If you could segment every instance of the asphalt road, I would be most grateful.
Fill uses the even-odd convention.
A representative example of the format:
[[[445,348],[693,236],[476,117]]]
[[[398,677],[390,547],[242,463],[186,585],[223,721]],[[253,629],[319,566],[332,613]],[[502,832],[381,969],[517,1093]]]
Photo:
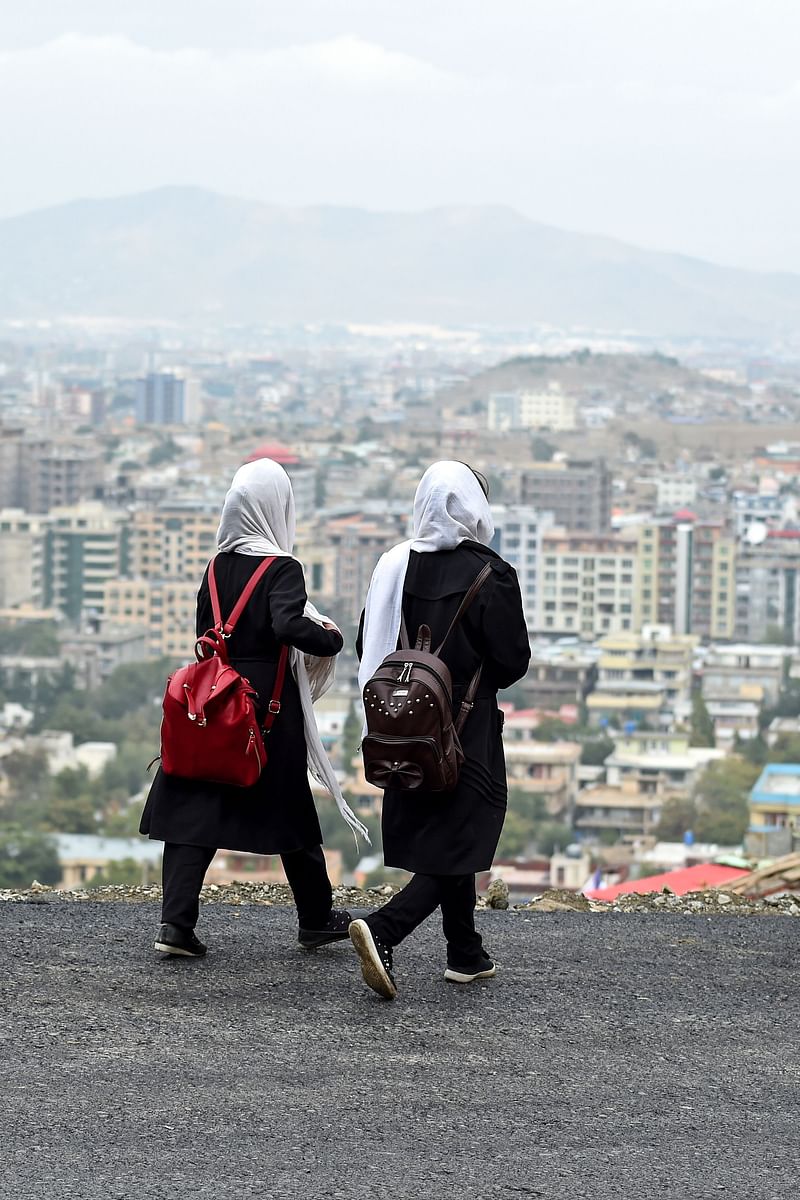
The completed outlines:
[[[0,904],[0,1196],[14,1200],[149,1200],[156,1197],[271,1198],[546,1197],[558,1200],[720,1196],[782,1200],[795,1196],[800,1158],[800,920],[685,916],[483,913],[477,918],[501,969],[496,980],[461,988],[443,982],[443,947],[434,921],[408,941],[397,956],[398,1000],[384,1003],[364,988],[349,943],[310,956],[296,947],[290,909],[208,906],[201,923],[212,950],[206,960],[162,960],[149,950],[157,912],[151,905],[49,903]]]

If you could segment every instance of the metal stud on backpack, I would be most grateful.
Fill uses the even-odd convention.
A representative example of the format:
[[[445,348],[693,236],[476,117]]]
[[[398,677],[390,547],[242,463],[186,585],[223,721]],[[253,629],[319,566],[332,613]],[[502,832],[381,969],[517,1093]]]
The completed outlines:
[[[452,790],[456,785],[464,756],[458,736],[472,708],[483,667],[478,668],[468,687],[457,716],[453,713],[453,692],[450,671],[440,656],[445,643],[491,574],[491,564],[486,564],[465,595],[439,647],[431,652],[431,631],[425,624],[419,628],[415,647],[411,650],[404,624],[401,628],[401,648],[385,657],[363,691],[367,730],[362,746],[366,780],[379,788],[443,792]]]

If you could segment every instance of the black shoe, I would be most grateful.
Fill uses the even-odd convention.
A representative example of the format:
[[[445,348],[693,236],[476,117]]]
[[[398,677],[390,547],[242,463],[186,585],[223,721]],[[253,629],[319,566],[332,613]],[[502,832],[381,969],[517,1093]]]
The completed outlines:
[[[496,974],[496,966],[487,954],[483,954],[480,960],[464,969],[458,969],[448,965],[444,976],[447,981],[462,984],[470,983],[478,979],[491,978]]]
[[[391,1000],[397,996],[397,990],[392,971],[393,963],[392,949],[376,938],[365,920],[359,919],[350,923],[349,936],[359,956],[363,978],[369,987],[386,999]]]
[[[303,948],[314,949],[332,943],[348,939],[348,929],[352,921],[352,915],[346,910],[333,909],[327,923],[320,929],[312,929],[300,928],[298,935],[298,941]]]
[[[193,930],[180,927],[169,923],[161,924],[154,945],[154,949],[159,952],[172,955],[194,957],[201,957],[207,954],[207,947],[196,936]]]

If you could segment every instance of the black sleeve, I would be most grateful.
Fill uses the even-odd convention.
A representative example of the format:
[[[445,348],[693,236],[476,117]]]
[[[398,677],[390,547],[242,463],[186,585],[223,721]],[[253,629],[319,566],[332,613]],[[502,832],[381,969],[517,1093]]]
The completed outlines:
[[[356,652],[359,662],[362,660],[363,654],[363,645],[365,614],[365,608],[361,613],[358,628],[355,645]]]
[[[294,647],[305,653],[321,657],[331,657],[339,653],[343,646],[343,638],[339,632],[322,628],[303,614],[307,596],[302,568],[297,561],[288,559],[275,576],[268,597],[271,623],[276,639],[280,642]]]
[[[486,647],[485,674],[498,689],[505,689],[526,675],[531,656],[530,642],[524,614],[520,589],[515,570],[510,567],[505,572],[495,574],[492,587],[482,612],[482,630]]]

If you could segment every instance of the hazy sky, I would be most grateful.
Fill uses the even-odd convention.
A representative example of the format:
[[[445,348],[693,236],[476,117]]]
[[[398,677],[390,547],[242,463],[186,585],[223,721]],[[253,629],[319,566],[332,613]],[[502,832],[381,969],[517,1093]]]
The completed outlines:
[[[736,265],[800,271],[800,2],[796,0],[300,0],[144,0],[124,5],[103,0],[6,1],[0,11],[0,216],[87,195],[107,195],[184,182],[276,203],[332,203],[407,210],[447,203],[504,203],[548,224],[612,235],[648,247],[676,250]]]

